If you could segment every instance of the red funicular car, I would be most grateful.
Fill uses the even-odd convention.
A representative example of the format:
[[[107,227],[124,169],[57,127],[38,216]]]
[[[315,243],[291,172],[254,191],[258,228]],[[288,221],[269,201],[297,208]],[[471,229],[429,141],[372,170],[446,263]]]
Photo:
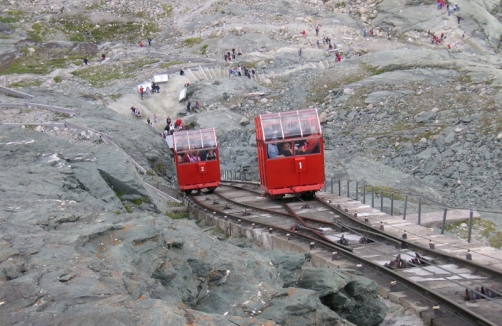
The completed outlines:
[[[199,190],[206,188],[211,192],[220,185],[221,174],[220,174],[219,155],[216,138],[215,128],[208,128],[206,129],[181,131],[173,133],[173,141],[174,157],[179,187],[188,194],[194,189]]]
[[[306,198],[312,198],[315,193],[323,188],[325,179],[323,138],[318,114],[315,108],[288,112],[263,114],[255,118],[255,127],[257,144],[259,171],[261,188],[271,197],[275,198],[290,194],[300,195]]]

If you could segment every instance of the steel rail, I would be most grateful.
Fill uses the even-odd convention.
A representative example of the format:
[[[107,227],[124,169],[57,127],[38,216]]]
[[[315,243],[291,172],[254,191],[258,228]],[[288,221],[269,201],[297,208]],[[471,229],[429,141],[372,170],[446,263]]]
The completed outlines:
[[[414,243],[408,240],[396,237],[390,234],[384,232],[355,218],[350,214],[336,207],[332,206],[332,204],[327,202],[323,199],[316,197],[316,200],[323,204],[337,213],[360,225],[370,229],[374,232],[381,234],[385,234],[386,236],[402,243],[402,247],[410,248],[418,252],[419,251],[424,252],[430,256],[439,256],[456,264],[463,267],[469,266],[470,268],[495,278],[502,278],[502,271],[490,267],[485,265],[478,264],[473,261],[471,261],[437,250],[428,248]]]
[[[364,235],[369,239],[373,241],[377,241],[373,237],[377,237],[394,245],[397,247],[401,247],[402,244],[401,241],[398,241],[393,238],[389,237],[385,234],[355,228],[343,225],[346,228],[355,234],[362,236]],[[313,223],[317,223],[330,226],[336,225],[341,222],[333,221],[335,222],[330,222],[323,220],[319,220],[314,218],[308,217],[298,214],[297,216],[302,219]],[[228,187],[233,187],[241,190],[248,191],[256,193],[260,193],[255,191],[240,187],[230,184],[231,185],[224,185]],[[230,201],[237,205],[253,208],[256,208],[253,206],[247,205],[234,201]],[[283,215],[284,216],[288,216],[288,214],[278,211],[274,211],[274,213]],[[283,207],[287,210],[290,211],[290,208]],[[284,203],[283,206],[288,204]],[[372,237],[368,237],[370,234]],[[305,224],[302,225],[306,226]]]
[[[331,252],[335,250],[348,259],[362,264],[378,273],[396,280],[409,289],[428,299],[431,304],[435,305],[439,304],[443,308],[453,314],[458,318],[466,320],[473,325],[480,326],[497,326],[497,324],[474,312],[459,305],[445,296],[425,286],[419,284],[410,280],[404,276],[391,269],[384,268],[380,265],[372,261],[359,256],[349,248],[336,247],[334,243],[328,243],[324,241],[315,239],[306,235],[297,233],[292,233],[297,237],[305,239],[308,241],[315,240],[318,248],[326,248]],[[217,212],[222,215],[230,216],[234,219],[238,219],[245,220],[249,223],[254,223],[268,227],[270,225],[261,222],[251,221],[241,217],[226,213],[224,210],[220,211],[210,206],[205,205],[195,197],[190,197],[191,200],[201,207]],[[280,230],[289,234],[290,230],[280,227],[275,227],[276,230]]]
[[[360,236],[365,233],[370,234],[376,237],[384,239],[385,242],[389,242],[394,245],[396,249],[400,249],[402,245],[401,241],[397,240],[393,237],[389,237],[385,235],[382,235],[382,232],[376,232],[350,227],[338,221],[334,221],[334,225],[345,228],[351,232]],[[312,218],[301,216],[295,213],[290,206],[284,202],[281,206],[297,219],[302,225],[304,229],[316,234],[316,229],[307,225],[303,220],[316,222],[322,224],[331,225],[329,222]],[[502,304],[477,290],[471,286],[466,286],[454,280],[448,280],[449,282],[473,292],[481,297],[500,305]],[[457,273],[455,273],[431,261],[427,261],[421,258],[415,258],[422,262],[427,263],[427,265],[432,266],[465,280],[470,280],[465,277]],[[236,201],[225,198],[227,200],[237,205],[248,207],[259,210],[263,210],[262,209],[236,202]],[[373,248],[375,250],[381,254],[392,259],[395,258],[387,252],[383,252]],[[284,212],[272,211],[280,215],[288,217],[288,214],[282,213]],[[424,269],[423,266],[410,263],[412,266],[417,268]],[[226,187],[233,187],[245,191],[251,191],[249,190],[231,185]],[[319,235],[319,237],[328,241],[332,243],[331,239]],[[489,289],[500,296],[502,294],[495,289]],[[373,241],[382,243],[383,242],[372,238],[367,238]],[[222,195],[218,194],[220,197],[224,197]],[[269,212],[269,210],[264,210],[265,212]]]
[[[265,209],[257,207],[244,204],[238,202],[225,197],[219,193],[217,189],[213,194],[218,196],[229,202],[242,207],[246,207],[252,209],[275,215],[279,215],[291,218],[293,217],[291,215],[310,232],[314,234],[323,240],[331,243],[333,240],[328,239],[325,235],[321,233],[315,228],[310,227],[304,223],[305,222],[301,220],[304,218],[294,213],[290,214],[278,211]],[[329,222],[317,220],[319,223],[323,223],[329,225]],[[336,245],[341,245],[340,243],[332,242]],[[289,210],[289,207],[283,207],[284,209]],[[247,191],[249,190],[243,189]],[[294,231],[295,230],[289,230]]]
[[[303,237],[309,239],[309,241],[313,241],[326,244],[325,245],[330,245],[332,249],[335,248],[338,250],[343,250],[348,252],[352,252],[352,249],[348,247],[338,243],[332,241],[328,239],[322,239],[316,238],[303,234],[299,233],[294,230],[289,229],[285,228],[272,224],[248,219],[242,216],[238,216],[224,211],[225,210],[218,210],[211,206],[207,205],[193,196],[189,198],[199,206],[212,211],[216,211],[220,214],[231,218],[235,220],[239,220],[244,221],[250,224],[260,225],[267,228],[271,228],[285,232],[285,233]],[[270,213],[275,214],[275,211],[271,211],[261,210]],[[226,198],[224,199],[233,202],[233,201]],[[260,210],[259,208],[255,210]]]

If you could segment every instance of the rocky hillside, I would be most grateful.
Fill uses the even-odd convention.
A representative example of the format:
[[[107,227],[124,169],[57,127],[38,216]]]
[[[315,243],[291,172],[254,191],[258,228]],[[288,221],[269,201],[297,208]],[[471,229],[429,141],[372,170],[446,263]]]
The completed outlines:
[[[166,117],[182,117],[188,127],[217,127],[223,169],[243,171],[257,179],[253,118],[258,114],[316,107],[324,124],[327,176],[361,181],[398,192],[420,193],[451,206],[500,211],[500,174],[502,158],[501,76],[502,7],[499,0],[457,0],[460,11],[437,10],[435,0],[227,1],[62,1],[20,0],[0,3],[0,84],[34,97],[21,98],[1,93],[0,149],[2,153],[0,289],[0,317],[8,324],[79,324],[83,317],[92,324],[149,324],[268,325],[380,324],[387,310],[376,297],[374,285],[352,272],[327,273],[308,266],[303,256],[274,253],[264,255],[241,239],[224,239],[217,231],[192,222],[180,207],[169,207],[153,194],[145,182],[167,190],[176,184],[171,155],[159,135]],[[346,305],[327,307],[311,284],[295,283],[302,274],[327,282],[325,296],[343,295]],[[141,100],[135,87],[162,72],[170,72],[170,82],[161,85],[161,92]],[[188,100],[201,102],[200,111],[186,116],[186,101],[178,102],[178,93],[189,80]],[[229,67],[253,67],[257,73],[251,78],[227,76]],[[46,111],[26,102],[75,109],[74,116]],[[352,287],[364,284],[367,300],[352,296]],[[222,56],[233,48],[242,54],[227,63]],[[139,107],[145,118],[135,119],[128,108]],[[154,128],[146,126],[146,116],[159,118]],[[146,175],[139,175],[131,161],[146,169]],[[62,122],[71,122],[83,129],[61,127]],[[98,132],[106,134],[117,147],[105,142]],[[228,269],[230,273],[224,284],[216,284]],[[322,38],[329,38],[336,49],[330,50]],[[431,44],[431,33],[444,40]],[[335,62],[335,50],[342,55],[342,62]],[[371,320],[362,312],[374,308]],[[185,67],[184,77],[176,72]]]

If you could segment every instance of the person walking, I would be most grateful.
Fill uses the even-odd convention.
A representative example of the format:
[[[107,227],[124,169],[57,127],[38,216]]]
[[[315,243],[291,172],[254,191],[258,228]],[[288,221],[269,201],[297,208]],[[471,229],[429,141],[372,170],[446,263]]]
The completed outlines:
[[[316,43],[318,50],[320,47],[320,43],[318,39]]]
[[[88,64],[88,59],[86,56],[83,60],[85,66],[89,65]]]
[[[146,89],[146,94],[149,99],[151,96],[151,91],[150,87],[147,86]]]
[[[188,101],[187,106],[187,113],[190,113],[191,111],[191,103],[192,102]]]
[[[301,57],[302,55],[302,49],[300,48],[298,52],[298,56]]]
[[[143,99],[144,94],[144,90],[143,86],[140,86],[139,90],[141,99]]]
[[[152,39],[150,38],[147,39],[149,46],[151,46]]]
[[[316,26],[315,30],[316,34],[317,37],[319,34],[319,30],[320,30],[319,26]]]

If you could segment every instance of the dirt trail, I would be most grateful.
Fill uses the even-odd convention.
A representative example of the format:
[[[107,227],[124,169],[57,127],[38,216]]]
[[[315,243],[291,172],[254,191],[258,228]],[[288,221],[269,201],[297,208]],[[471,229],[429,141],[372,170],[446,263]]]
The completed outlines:
[[[168,116],[172,119],[177,116],[180,111],[184,112],[185,108],[185,104],[178,101],[179,91],[184,87],[184,83],[189,79],[176,73],[169,75],[169,82],[160,84],[160,93],[153,93],[150,98],[145,95],[142,101],[136,87],[131,87],[130,92],[123,95],[114,102],[109,104],[108,107],[120,114],[134,118],[130,108],[133,106],[138,108],[142,114],[142,119],[145,123],[148,115],[153,123],[154,113],[157,117],[158,121],[154,126],[155,130],[160,133],[165,126],[165,121]]]

